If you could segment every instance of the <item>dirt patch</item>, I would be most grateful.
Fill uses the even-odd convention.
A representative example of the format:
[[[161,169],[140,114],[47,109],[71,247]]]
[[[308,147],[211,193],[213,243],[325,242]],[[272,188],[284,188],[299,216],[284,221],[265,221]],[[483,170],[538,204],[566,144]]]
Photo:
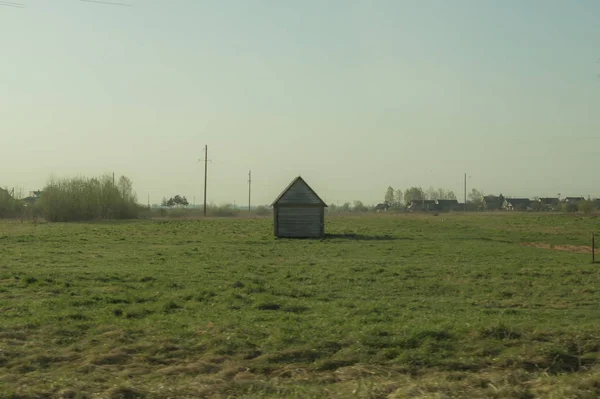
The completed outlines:
[[[221,371],[221,366],[215,364],[203,362],[198,362],[196,363],[187,365],[179,366],[170,366],[163,368],[159,369],[157,372],[161,374],[170,375],[183,375],[213,374]]]
[[[546,249],[550,249],[569,252],[576,253],[588,254],[592,252],[591,246],[564,245],[557,245],[545,243],[539,243],[528,242],[520,244],[523,246]],[[595,253],[600,253],[599,249],[595,249]]]
[[[121,365],[128,363],[131,359],[130,355],[122,351],[118,351],[116,352],[112,352],[108,354],[99,356],[93,359],[90,363],[93,365],[98,366]]]
[[[106,397],[113,399],[135,399],[144,398],[146,395],[142,392],[132,388],[126,387],[115,387],[108,391]]]

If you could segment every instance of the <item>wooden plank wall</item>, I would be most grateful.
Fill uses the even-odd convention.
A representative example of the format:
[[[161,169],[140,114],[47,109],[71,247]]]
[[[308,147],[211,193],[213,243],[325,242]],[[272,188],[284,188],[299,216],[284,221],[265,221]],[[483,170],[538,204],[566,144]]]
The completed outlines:
[[[312,206],[297,206],[293,207],[278,207],[276,210],[277,214],[277,228],[276,235],[279,237],[318,237],[322,236],[323,228],[323,208]]]

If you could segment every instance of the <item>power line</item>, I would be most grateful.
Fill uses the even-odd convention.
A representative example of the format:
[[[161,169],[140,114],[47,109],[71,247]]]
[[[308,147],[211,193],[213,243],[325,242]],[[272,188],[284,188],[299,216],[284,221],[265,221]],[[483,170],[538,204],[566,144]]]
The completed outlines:
[[[464,210],[466,213],[467,209],[467,175],[465,172],[464,177]]]
[[[207,164],[209,161],[207,151],[207,145],[205,145],[205,149],[204,150],[205,154],[204,159],[204,186],[204,216],[206,216],[206,208],[207,188]]]
[[[207,164],[208,160],[207,149],[207,145],[205,145],[205,167],[204,186],[204,204],[203,213],[206,218],[206,207],[207,187]]]
[[[249,172],[248,189],[248,210],[250,213],[251,209],[251,169]]]
[[[110,2],[106,1],[96,0],[81,0],[79,1],[86,2],[111,5],[120,6],[124,6],[129,7],[133,6],[131,4],[121,3]]]
[[[0,5],[3,6],[13,7],[18,8],[26,8],[26,5],[22,3],[18,3],[5,1],[0,1]]]
[[[98,0],[79,0],[82,2],[94,3],[108,5],[127,7],[132,7],[133,5],[131,4],[114,2]],[[14,2],[6,1],[0,1],[0,6],[4,6],[18,8],[27,8],[27,6],[23,3]]]

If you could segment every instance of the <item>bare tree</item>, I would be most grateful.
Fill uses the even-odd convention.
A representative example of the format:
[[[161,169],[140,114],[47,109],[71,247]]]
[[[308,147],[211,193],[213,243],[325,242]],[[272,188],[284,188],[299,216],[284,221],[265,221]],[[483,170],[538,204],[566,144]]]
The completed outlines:
[[[469,201],[476,207],[478,208],[483,205],[483,199],[484,195],[483,192],[473,188],[471,192],[468,196]]]
[[[406,190],[405,191],[404,196],[404,200],[405,204],[409,204],[411,201],[416,200],[423,200],[426,198],[425,193],[421,187],[419,187],[413,186]]]
[[[385,196],[384,202],[388,205],[391,206],[394,202],[394,190],[390,185],[387,189]]]
[[[398,189],[395,192],[395,199],[394,206],[399,208],[402,204],[404,199],[402,190]]]

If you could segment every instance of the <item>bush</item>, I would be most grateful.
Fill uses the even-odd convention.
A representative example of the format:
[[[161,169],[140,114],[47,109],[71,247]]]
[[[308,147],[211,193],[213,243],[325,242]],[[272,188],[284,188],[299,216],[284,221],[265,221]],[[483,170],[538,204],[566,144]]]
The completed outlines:
[[[367,212],[368,210],[368,208],[364,205],[362,201],[356,200],[358,201],[354,201],[354,204],[352,210],[354,212]]]
[[[531,206],[533,211],[539,212],[542,211],[546,210],[546,208],[544,204],[542,202],[538,201],[534,201]]]
[[[239,215],[239,210],[234,209],[232,205],[226,204],[228,205],[223,205],[219,206],[211,205],[207,208],[207,215],[215,217],[231,217]]]
[[[560,205],[560,210],[563,212],[576,212],[578,209],[577,205],[572,203],[568,203],[566,202],[561,204]]]
[[[171,218],[181,218],[190,217],[192,213],[189,209],[181,208],[176,208],[168,211],[168,216]],[[165,216],[167,215],[166,210],[161,208],[160,211],[165,211]]]
[[[595,203],[592,201],[588,200],[584,200],[584,201],[579,202],[578,206],[578,210],[581,212],[585,213],[589,213],[593,211],[595,208]]]
[[[256,214],[260,216],[265,216],[271,214],[271,210],[268,207],[264,206],[259,206],[255,208],[255,210]]]
[[[46,220],[53,222],[82,221],[102,219],[128,219],[137,218],[141,207],[137,204],[131,181],[123,175],[115,185],[112,176],[105,175],[99,178],[90,179],[81,177],[71,179],[55,180],[50,181],[43,190],[36,206],[40,209]]]
[[[327,208],[325,208],[325,212],[329,214],[338,214],[349,213],[353,211],[351,204],[347,202],[341,205],[335,204],[333,203],[329,204]],[[366,207],[361,203],[359,203],[360,211],[365,211]],[[354,210],[359,211],[358,207]]]
[[[21,216],[23,213],[24,208],[24,204],[20,201],[14,198],[9,194],[7,190],[0,189],[0,219],[5,218],[15,218]]]

